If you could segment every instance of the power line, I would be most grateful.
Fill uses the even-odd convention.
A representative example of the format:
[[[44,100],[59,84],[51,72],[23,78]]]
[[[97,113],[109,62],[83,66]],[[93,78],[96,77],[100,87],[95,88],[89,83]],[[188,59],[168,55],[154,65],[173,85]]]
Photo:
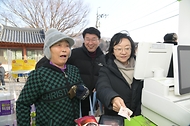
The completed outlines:
[[[176,15],[171,16],[167,18],[154,22],[143,26],[130,30],[129,29],[130,32],[133,31],[146,27],[152,25],[163,21],[177,16],[180,14],[176,14]]]
[[[130,21],[130,22],[123,25],[116,27],[119,28],[117,27],[122,27],[132,23],[138,20],[146,17],[159,11],[177,2],[178,1],[176,1],[171,3],[167,5],[165,5],[165,6],[160,8],[160,9],[154,11],[143,16],[133,20],[134,21]]]
[[[135,21],[146,17],[152,14],[156,13],[156,12],[161,10],[177,2],[176,0],[175,2],[173,2],[161,8],[150,13],[146,15],[139,18],[135,19],[132,21],[126,24],[125,25],[129,24]]]

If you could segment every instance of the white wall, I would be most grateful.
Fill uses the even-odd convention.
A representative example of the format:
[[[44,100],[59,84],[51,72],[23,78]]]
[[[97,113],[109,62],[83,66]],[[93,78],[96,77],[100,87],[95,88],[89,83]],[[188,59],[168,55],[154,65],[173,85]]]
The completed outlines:
[[[188,45],[186,44],[190,45],[190,0],[181,0],[179,4],[179,24],[178,28],[179,26],[178,33],[178,41],[179,45]]]

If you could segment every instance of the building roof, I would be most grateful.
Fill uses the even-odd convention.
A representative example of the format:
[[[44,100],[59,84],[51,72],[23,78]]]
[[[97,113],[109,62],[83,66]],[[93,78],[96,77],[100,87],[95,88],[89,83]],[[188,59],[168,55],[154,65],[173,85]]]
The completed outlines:
[[[43,29],[41,28],[25,28],[13,27],[7,26],[0,24],[0,42],[7,42],[26,44],[39,44],[44,43],[45,35],[45,33]]]

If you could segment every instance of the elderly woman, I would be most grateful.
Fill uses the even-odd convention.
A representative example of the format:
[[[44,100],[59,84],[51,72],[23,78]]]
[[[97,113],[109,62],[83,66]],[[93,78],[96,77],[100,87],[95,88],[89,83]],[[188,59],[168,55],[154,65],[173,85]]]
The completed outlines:
[[[101,102],[104,106],[104,109],[105,115],[110,115],[114,116],[118,115],[118,113],[121,107],[126,108],[130,111],[127,112],[128,116],[132,116],[136,116],[141,114],[141,95],[143,86],[143,82],[134,78],[134,74],[135,60],[134,58],[135,54],[135,45],[131,37],[126,33],[116,33],[111,39],[110,45],[108,51],[108,52],[105,57],[105,62],[99,72],[99,76],[96,85],[97,97]],[[131,111],[134,113],[131,115]]]
[[[88,95],[89,91],[82,83],[83,83],[79,73],[79,69],[74,66],[66,64],[67,61],[71,54],[71,47],[74,43],[73,39],[53,28],[47,31],[46,33],[44,47],[44,54],[49,61],[47,62],[41,67],[31,72],[24,87],[21,92],[17,101],[16,102],[16,106],[17,126],[30,126],[30,113],[31,105],[34,104],[36,108],[36,126],[74,126],[75,124],[74,120],[79,117],[79,100],[84,98]]]

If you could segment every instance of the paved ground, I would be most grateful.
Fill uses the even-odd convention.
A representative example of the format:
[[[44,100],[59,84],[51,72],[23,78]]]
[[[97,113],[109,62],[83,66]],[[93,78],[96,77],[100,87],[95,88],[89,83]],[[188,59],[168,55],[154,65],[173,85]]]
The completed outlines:
[[[11,91],[9,92],[15,91],[16,96],[16,100],[17,99],[20,93],[20,92],[22,89],[25,83],[25,79],[23,78],[19,78],[19,82],[15,82],[17,81],[12,79],[11,80],[7,79],[5,79],[5,87],[6,91]]]

